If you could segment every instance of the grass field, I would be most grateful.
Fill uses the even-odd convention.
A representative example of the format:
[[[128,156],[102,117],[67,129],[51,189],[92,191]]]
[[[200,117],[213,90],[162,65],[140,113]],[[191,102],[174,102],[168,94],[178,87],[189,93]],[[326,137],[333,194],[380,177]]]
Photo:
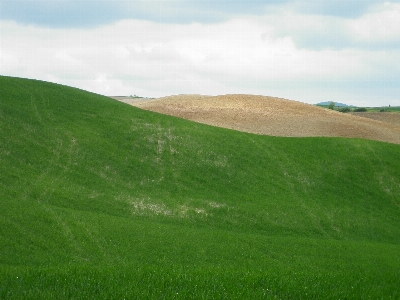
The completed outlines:
[[[400,107],[398,106],[394,106],[396,107],[373,107],[368,109],[369,111],[374,112],[381,112],[379,111],[384,110],[386,112],[400,112]]]
[[[0,77],[0,207],[0,299],[7,299],[233,299],[343,299],[398,299],[400,293],[400,145],[357,139],[325,138],[290,138],[262,136],[209,126],[142,110],[99,95],[72,88],[34,80]]]

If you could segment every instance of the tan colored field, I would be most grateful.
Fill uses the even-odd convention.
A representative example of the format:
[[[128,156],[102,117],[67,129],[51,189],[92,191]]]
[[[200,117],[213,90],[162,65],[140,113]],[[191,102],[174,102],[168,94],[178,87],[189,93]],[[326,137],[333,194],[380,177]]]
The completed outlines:
[[[349,114],[351,114],[357,116],[368,118],[384,122],[390,123],[392,124],[400,127],[400,113],[390,112],[383,112],[385,113],[379,112],[353,112]]]
[[[400,144],[400,114],[394,113],[379,113],[379,120],[357,115],[346,114],[295,101],[272,97],[251,95],[233,95],[213,96],[191,95],[178,95],[149,100],[123,101],[138,107],[148,110],[179,117],[206,124],[252,133],[279,136],[302,137],[321,136],[362,138]],[[387,122],[385,118],[392,120]]]

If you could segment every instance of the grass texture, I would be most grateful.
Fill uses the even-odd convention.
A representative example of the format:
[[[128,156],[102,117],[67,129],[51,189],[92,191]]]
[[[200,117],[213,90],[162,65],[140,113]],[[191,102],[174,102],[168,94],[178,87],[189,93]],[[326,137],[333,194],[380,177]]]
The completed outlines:
[[[321,299],[400,298],[400,145],[357,139],[331,138],[289,138],[262,136],[209,126],[142,110],[99,95],[73,88],[40,81],[0,76],[0,299]]]

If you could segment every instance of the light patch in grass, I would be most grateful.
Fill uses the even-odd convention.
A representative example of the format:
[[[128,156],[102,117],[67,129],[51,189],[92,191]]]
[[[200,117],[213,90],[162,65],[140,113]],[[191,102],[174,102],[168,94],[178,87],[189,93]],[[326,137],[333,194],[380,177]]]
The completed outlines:
[[[132,210],[133,214],[138,215],[162,215],[169,216],[173,214],[171,210],[167,208],[165,204],[151,203],[142,199],[143,200],[131,202],[133,207]]]
[[[212,152],[207,152],[202,149],[198,149],[197,153],[201,159],[198,163],[199,166],[200,162],[204,164],[219,167],[226,167],[228,164],[228,158],[224,155],[211,151]]]
[[[164,180],[164,176],[159,177],[161,178],[155,179],[145,178],[140,181],[140,185],[143,186],[151,186],[151,185],[160,183]]]
[[[149,216],[166,216],[179,218],[202,217],[206,217],[211,215],[205,208],[192,206],[187,204],[179,205],[174,208],[169,207],[163,203],[158,203],[154,202],[149,198],[145,199],[138,199],[131,202],[132,206],[132,215]]]
[[[400,183],[396,178],[392,176],[388,176],[387,174],[380,174],[378,177],[379,182],[382,188],[387,194],[392,195],[394,194],[394,190],[400,189]]]
[[[9,156],[11,153],[11,151],[3,149],[0,149],[0,154],[5,156]]]
[[[94,190],[93,192],[92,190],[91,194],[90,192],[88,196],[90,199],[94,199],[99,197],[100,195],[100,193]]]
[[[154,127],[152,133],[148,135],[147,140],[149,144],[156,148],[156,153],[159,155],[156,157],[156,161],[160,161],[160,156],[165,152],[172,154],[179,153],[177,149],[178,145],[182,143],[182,137],[174,134],[172,128],[165,129],[161,127]]]
[[[187,218],[192,215],[198,216],[202,217],[204,216],[208,216],[209,214],[205,209],[201,208],[193,207],[185,205],[182,205],[178,208],[177,213],[178,211],[178,216],[182,218]]]
[[[306,186],[311,187],[309,186],[314,186],[315,183],[314,182],[311,178],[303,174],[299,174],[297,177],[298,182],[303,185]]]
[[[223,208],[227,207],[227,205],[223,203],[212,202],[207,202],[209,203],[207,204],[213,208]]]

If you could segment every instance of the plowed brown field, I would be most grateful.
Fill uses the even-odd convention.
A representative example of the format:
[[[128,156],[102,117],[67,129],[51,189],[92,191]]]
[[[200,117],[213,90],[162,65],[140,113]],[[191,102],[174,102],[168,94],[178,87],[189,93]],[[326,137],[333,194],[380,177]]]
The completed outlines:
[[[362,138],[400,144],[400,114],[394,113],[381,113],[379,120],[356,115],[347,114],[295,101],[272,97],[252,95],[233,95],[213,96],[191,95],[177,95],[150,100],[136,101],[124,101],[140,108],[165,114],[171,115],[206,124],[252,133],[276,136],[301,137],[313,137],[320,136]],[[386,122],[385,117],[391,118],[392,122]]]

